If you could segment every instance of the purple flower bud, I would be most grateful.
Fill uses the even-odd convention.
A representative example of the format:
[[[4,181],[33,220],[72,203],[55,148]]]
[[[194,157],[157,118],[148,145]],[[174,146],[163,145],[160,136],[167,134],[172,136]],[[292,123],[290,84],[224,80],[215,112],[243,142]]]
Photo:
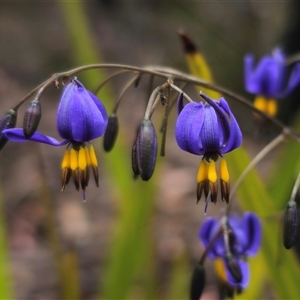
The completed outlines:
[[[29,139],[36,131],[38,127],[42,114],[41,107],[40,103],[38,99],[33,99],[30,103],[25,113],[23,121],[23,128],[24,136]]]
[[[0,151],[4,147],[8,140],[4,134],[3,133],[4,130],[6,129],[13,128],[16,126],[17,118],[17,111],[11,109],[6,112],[6,114],[1,118],[0,123]]]
[[[112,149],[114,145],[118,134],[119,128],[119,124],[117,115],[114,113],[108,117],[108,122],[104,136],[104,142],[103,147],[104,145],[104,150],[108,152]]]
[[[283,221],[283,243],[286,249],[290,249],[295,243],[298,235],[299,225],[299,215],[297,206],[295,201],[291,200],[293,201],[289,201],[284,214]]]
[[[146,181],[150,179],[154,171],[156,161],[158,145],[157,144],[157,138],[156,134],[155,129],[152,123],[149,119],[144,119],[140,125],[139,129],[133,150],[132,157],[134,158],[132,162],[133,166],[138,167],[138,171],[136,170],[135,174],[139,173],[142,179]]]

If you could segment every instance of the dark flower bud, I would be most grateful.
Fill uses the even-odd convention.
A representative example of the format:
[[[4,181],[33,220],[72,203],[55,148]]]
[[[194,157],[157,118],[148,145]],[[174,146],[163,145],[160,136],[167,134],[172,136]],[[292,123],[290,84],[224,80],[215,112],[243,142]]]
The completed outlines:
[[[137,150],[136,146],[137,142],[135,141],[133,146],[132,149],[132,169],[135,177],[136,177],[140,174],[138,165],[137,156]]]
[[[118,134],[119,128],[119,124],[117,115],[114,113],[108,117],[108,122],[104,136],[104,142],[103,147],[104,145],[104,150],[108,152],[112,149],[114,145]]]
[[[144,119],[140,125],[135,144],[133,147],[132,157],[134,158],[132,162],[132,166],[138,167],[138,172],[142,179],[146,181],[150,179],[154,171],[156,160],[158,147],[157,142],[157,138],[156,134],[155,129],[152,123],[149,119]],[[137,175],[137,169],[135,173]]]
[[[290,200],[292,201],[289,201],[284,214],[283,221],[283,243],[286,249],[290,249],[295,243],[298,235],[299,225],[299,215],[297,206],[295,200]]]
[[[190,298],[188,299],[195,300],[199,300],[201,296],[204,289],[206,278],[205,273],[206,275],[204,266],[198,264],[195,268],[192,275],[190,290]]]
[[[38,127],[41,117],[42,114],[41,107],[39,100],[35,99],[30,102],[30,103],[26,111],[25,112],[23,122],[23,130],[25,137],[29,139],[36,131]]]
[[[3,134],[3,130],[11,128],[13,128],[16,126],[17,118],[17,111],[11,109],[6,112],[6,114],[1,118],[0,123],[0,151],[4,147],[8,140]]]
[[[242,281],[243,277],[241,269],[239,264],[236,258],[230,254],[231,255],[227,255],[225,259],[226,261],[226,265],[228,270],[233,277],[236,281],[238,283],[240,283]]]

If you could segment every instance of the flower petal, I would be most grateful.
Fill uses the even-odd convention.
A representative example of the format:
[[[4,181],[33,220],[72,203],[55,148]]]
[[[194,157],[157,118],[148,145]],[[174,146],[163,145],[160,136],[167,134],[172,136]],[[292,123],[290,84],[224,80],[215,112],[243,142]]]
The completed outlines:
[[[60,146],[68,144],[69,143],[68,139],[61,142],[57,141],[56,139],[49,136],[44,135],[38,132],[35,132],[29,139],[24,136],[23,128],[14,128],[12,129],[7,129],[3,131],[3,134],[10,140],[14,142],[26,142],[31,141],[48,144],[54,146]]]
[[[286,97],[299,85],[300,81],[300,63],[297,63],[293,68],[289,78],[288,83],[285,89],[281,94],[279,97],[279,98],[283,98]]]
[[[177,103],[177,111],[178,115],[179,115],[184,107],[183,102],[184,98],[183,96],[183,92],[180,92],[179,96],[178,94]]]
[[[200,138],[199,143],[200,147],[200,151],[204,152],[219,152],[222,144],[223,144],[224,140],[224,129],[220,123],[216,112],[214,108],[208,104],[207,103],[204,107],[204,120],[201,132],[200,133]]]
[[[103,135],[107,125],[107,120],[108,120],[106,111],[104,107],[97,98],[97,97],[88,92],[78,80],[74,80],[68,84],[64,90],[57,112],[57,127],[61,137],[71,141],[76,141],[80,142],[89,141]]]
[[[249,280],[249,267],[247,263],[244,260],[236,258],[237,261],[239,265],[242,275],[242,280],[241,282],[237,282],[228,269],[227,264],[225,259],[223,260],[225,264],[226,268],[226,277],[229,283],[233,286],[238,286],[244,289],[245,288],[248,286]]]
[[[182,110],[177,119],[175,129],[175,135],[178,145],[181,149],[191,153],[200,155],[205,153],[199,149],[199,137],[201,129],[203,125],[204,119],[204,107],[202,103],[191,102],[187,104]]]
[[[241,226],[242,229],[246,238],[246,242],[242,244],[241,243],[242,248],[240,254],[243,255],[249,256],[254,255],[258,252],[261,242],[261,225],[258,217],[253,213],[248,212],[243,215]]]
[[[208,217],[203,223],[200,230],[199,235],[199,236],[205,247],[206,248],[207,248],[211,241],[215,236],[218,232],[220,228],[220,221],[215,219],[211,217]],[[208,253],[208,257],[212,259],[214,259],[220,256],[223,256],[225,252],[224,240],[222,235],[220,235],[220,237],[216,240],[212,246],[211,250]]]
[[[222,154],[229,152],[237,148],[241,145],[242,141],[242,133],[238,124],[233,114],[230,109],[228,104],[224,98],[220,98],[220,105],[226,112],[230,117],[230,135],[228,140],[227,141],[225,146],[221,151]]]

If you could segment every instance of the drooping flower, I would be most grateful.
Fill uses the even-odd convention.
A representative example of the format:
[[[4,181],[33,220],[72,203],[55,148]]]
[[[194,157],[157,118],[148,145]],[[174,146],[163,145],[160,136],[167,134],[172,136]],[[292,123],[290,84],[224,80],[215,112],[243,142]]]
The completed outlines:
[[[205,104],[201,102],[200,103],[192,102],[183,107],[183,98],[181,94],[178,100],[178,111],[179,115],[176,123],[175,132],[176,139],[179,146],[182,150],[198,155],[203,155],[203,159],[200,163],[197,179],[197,199],[199,201],[203,192],[205,193],[206,200],[210,192],[211,200],[214,204],[217,200],[218,187],[217,182],[216,161],[221,157],[219,174],[221,186],[221,198],[228,203],[229,199],[229,175],[226,162],[223,157],[224,154],[237,148],[241,145],[242,139],[242,134],[238,124],[225,99],[223,97],[218,101],[213,100],[204,94],[200,95],[206,100]]]
[[[246,212],[243,216],[239,218],[235,216],[225,216],[219,220],[211,217],[207,218],[202,225],[199,234],[199,236],[205,247],[210,247],[208,254],[208,258],[215,260],[215,267],[218,278],[225,284],[230,293],[237,291],[239,292],[246,288],[249,282],[250,275],[248,263],[243,259],[246,257],[255,255],[258,251],[261,243],[261,225],[259,219],[254,213]],[[220,235],[220,230],[222,231]]]
[[[277,104],[276,100],[286,97],[291,93],[300,82],[300,63],[295,64],[287,80],[288,67],[286,63],[286,59],[284,53],[279,49],[275,49],[271,55],[267,55],[262,58],[255,68],[254,65],[254,56],[250,54],[246,55],[244,59],[245,88],[248,92],[256,95],[254,106],[260,110],[272,116],[275,116],[277,112]]]
[[[57,129],[59,134],[63,141],[59,141],[52,137],[43,134],[39,132],[35,132],[29,139],[24,136],[23,128],[16,128],[4,130],[3,133],[10,141],[19,142],[33,141],[48,144],[52,146],[57,146],[68,145],[63,158],[61,166],[62,170],[62,192],[68,183],[71,177],[72,177],[77,190],[81,187],[85,200],[85,190],[89,181],[89,169],[91,165],[97,187],[98,185],[98,164],[94,149],[89,142],[103,135],[106,129],[108,119],[106,109],[96,96],[86,89],[77,79],[73,79],[65,87],[57,111]]]

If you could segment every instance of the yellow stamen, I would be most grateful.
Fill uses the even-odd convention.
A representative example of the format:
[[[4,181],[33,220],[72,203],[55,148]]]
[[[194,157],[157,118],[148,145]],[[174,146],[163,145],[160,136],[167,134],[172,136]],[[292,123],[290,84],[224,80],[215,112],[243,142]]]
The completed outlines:
[[[61,169],[65,169],[70,167],[70,153],[68,149],[66,149],[61,163]]]
[[[254,107],[263,112],[266,112],[267,110],[267,99],[263,96],[256,96],[256,97],[253,104],[254,106]]]
[[[227,281],[225,266],[223,259],[219,258],[217,258],[216,260],[215,258],[214,264],[215,270],[218,278],[222,281],[226,283]]]
[[[268,103],[267,101],[267,106],[266,111],[269,115],[273,117],[277,115],[278,108],[277,101],[273,99],[269,99]]]
[[[261,111],[264,112],[273,117],[277,115],[278,108],[277,101],[273,99],[264,97],[264,96],[259,95],[258,97],[257,95],[254,101],[254,107],[255,107]]]
[[[221,159],[220,164],[220,180],[221,178],[224,182],[228,183],[229,181],[229,174],[226,161],[224,160],[226,159]]]
[[[217,181],[217,175],[216,170],[215,161],[211,161],[210,163],[209,161],[208,170],[208,175],[207,177],[209,181],[213,183]]]
[[[197,176],[197,181],[198,183],[202,182],[207,179],[208,175],[208,166],[207,164],[203,159],[200,163]]]
[[[71,149],[70,152],[70,167],[74,172],[78,167],[78,151],[77,151],[73,149]]]
[[[79,168],[82,170],[85,170],[87,166],[86,153],[83,147],[80,147],[78,157]]]
[[[90,156],[90,161],[91,165],[96,166],[98,166],[98,163],[97,158],[93,147],[91,144],[89,152]]]
[[[88,166],[91,164],[89,150],[87,147],[84,147],[86,157],[86,161]]]

